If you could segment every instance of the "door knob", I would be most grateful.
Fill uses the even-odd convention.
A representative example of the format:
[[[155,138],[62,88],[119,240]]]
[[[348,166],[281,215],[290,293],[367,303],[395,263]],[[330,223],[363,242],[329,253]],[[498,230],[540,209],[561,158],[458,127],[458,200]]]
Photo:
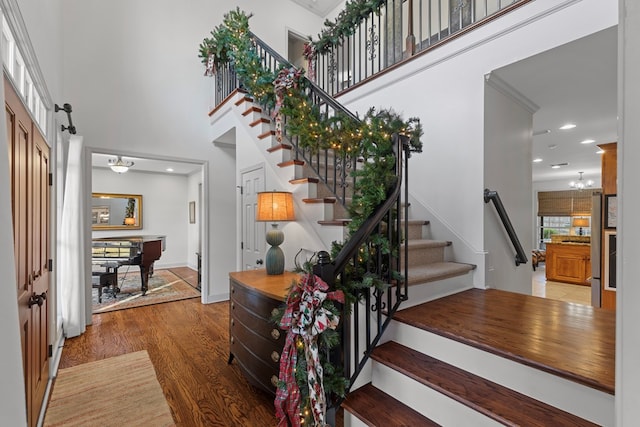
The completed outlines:
[[[28,308],[31,308],[32,306],[37,304],[40,308],[43,304],[46,299],[46,294],[44,291],[42,294],[38,295],[34,293],[30,296],[28,303]]]
[[[257,265],[261,265],[263,264],[263,260],[261,259],[257,259],[256,262]]]

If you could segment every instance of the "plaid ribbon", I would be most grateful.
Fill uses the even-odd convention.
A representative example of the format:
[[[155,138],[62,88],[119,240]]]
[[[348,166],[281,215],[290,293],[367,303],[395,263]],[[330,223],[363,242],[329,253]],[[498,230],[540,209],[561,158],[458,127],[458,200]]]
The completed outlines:
[[[275,120],[276,130],[276,139],[278,142],[282,142],[282,115],[280,111],[284,101],[284,96],[286,91],[291,88],[297,88],[299,79],[304,71],[298,70],[294,67],[281,69],[276,78],[273,82],[275,95],[276,95],[276,104],[272,112],[272,116]]]
[[[328,328],[335,329],[339,323],[339,317],[322,307],[323,300],[328,299],[344,303],[344,294],[340,291],[326,292],[329,288],[327,284],[318,277],[311,274],[305,274],[288,295],[285,312],[280,322],[280,329],[288,331],[280,362],[280,369],[279,380],[285,385],[277,390],[275,404],[279,427],[289,427],[288,421],[292,427],[300,427],[300,392],[295,377],[295,370],[297,362],[296,340],[301,339],[304,344],[305,356],[307,364],[307,379],[309,390],[309,396],[316,426],[326,426],[326,400],[323,384],[323,369],[319,359],[319,352],[317,342],[317,336]]]
[[[315,82],[316,75],[315,74],[315,63],[316,51],[315,46],[311,43],[306,43],[304,47],[303,53],[303,57],[307,60],[307,77],[313,82]]]

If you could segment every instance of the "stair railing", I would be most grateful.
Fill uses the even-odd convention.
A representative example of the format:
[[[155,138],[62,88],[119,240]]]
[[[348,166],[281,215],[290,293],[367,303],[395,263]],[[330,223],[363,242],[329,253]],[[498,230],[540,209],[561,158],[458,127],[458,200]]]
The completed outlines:
[[[359,19],[359,23],[348,31],[339,25],[333,26],[333,37],[337,42],[326,46],[319,52],[314,63],[316,71],[315,82],[329,94],[334,95],[372,78],[388,69],[441,45],[460,35],[527,3],[532,0],[489,1],[485,0],[387,0],[376,2],[377,8],[367,13],[363,10],[348,13],[349,21]]]
[[[342,206],[346,206],[354,188],[356,178],[350,173],[357,167],[358,159],[353,156],[336,156],[334,151],[330,149],[321,149],[316,151],[302,146],[298,137],[289,133],[286,126],[287,120],[285,115],[282,129],[283,135],[287,138],[294,148],[295,159],[302,160],[311,168]],[[341,114],[355,121],[359,121],[358,117],[344,107],[316,84],[306,78],[306,94],[311,100],[314,105],[318,107],[321,115],[327,118]],[[262,65],[275,72],[284,67],[290,68],[294,66],[251,32],[256,51],[262,61]],[[271,109],[267,108],[269,114]]]
[[[485,188],[484,193],[484,199],[485,203],[493,202],[499,216],[511,242],[516,252],[515,261],[516,266],[527,263],[528,260],[515,231],[504,206],[497,191],[493,191]]]
[[[361,282],[374,277],[381,286],[360,289],[356,297],[359,302],[350,307],[344,306],[339,329],[341,344],[332,350],[331,358],[338,364],[342,364],[344,374],[350,379],[347,392],[363,368],[401,303],[407,300],[407,286],[408,262],[401,263],[401,258],[406,260],[408,256],[408,245],[404,245],[402,255],[400,251],[403,236],[408,236],[408,210],[403,207],[402,200],[408,200],[408,188],[406,184],[408,176],[408,159],[410,155],[409,136],[393,134],[395,165],[395,181],[386,198],[351,236],[332,261],[328,252],[320,252],[318,264],[312,269],[333,289],[344,288],[351,282]],[[359,161],[365,162],[368,160],[335,156],[330,149],[314,152],[298,144],[297,136],[287,133],[285,116],[282,132],[292,144],[297,159],[302,159],[311,166],[322,182],[330,189],[341,204],[347,204],[349,194],[346,189],[356,184],[351,172]],[[358,122],[358,117],[351,113],[313,82],[308,81],[306,85],[307,95],[326,117],[342,114]],[[257,37],[251,34],[254,46],[264,66],[274,72],[292,65]],[[236,79],[231,67],[225,74],[221,100],[231,94],[240,84]],[[343,400],[334,396],[330,403],[329,417],[335,416],[335,411]],[[389,243],[388,247],[380,242],[383,235]],[[362,251],[368,251],[368,257],[362,257]],[[272,107],[264,106],[270,113]]]

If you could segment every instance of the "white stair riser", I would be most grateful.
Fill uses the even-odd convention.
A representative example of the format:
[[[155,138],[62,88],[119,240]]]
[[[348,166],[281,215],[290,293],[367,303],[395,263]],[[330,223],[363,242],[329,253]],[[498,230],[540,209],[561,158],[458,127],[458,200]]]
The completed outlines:
[[[473,288],[473,273],[470,272],[465,275],[419,284],[409,286],[408,292],[410,297],[407,301],[403,302],[399,309],[401,310],[427,302],[431,301],[466,290]]]
[[[392,340],[504,386],[603,426],[614,426],[614,397],[610,395],[551,374],[498,356],[481,350],[393,320],[385,334],[385,341]]]
[[[372,384],[426,417],[444,426],[459,426],[494,427],[503,425],[496,421],[441,393],[410,378],[395,370],[374,361],[372,369]]]

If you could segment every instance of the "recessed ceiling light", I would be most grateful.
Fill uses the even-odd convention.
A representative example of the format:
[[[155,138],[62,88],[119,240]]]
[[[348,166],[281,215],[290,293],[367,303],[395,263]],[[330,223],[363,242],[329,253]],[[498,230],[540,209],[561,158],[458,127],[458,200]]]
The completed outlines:
[[[172,172],[175,170],[172,168],[166,168],[166,171],[168,172]]]
[[[537,163],[541,162],[544,160],[541,158],[536,158],[532,160],[534,161],[532,162]]]
[[[562,162],[564,163],[552,164],[550,168],[557,169],[563,166],[567,166],[570,164],[566,162]]]
[[[606,152],[602,149],[601,149],[597,151],[596,150],[596,154],[602,154]]]
[[[581,140],[581,144],[590,144],[595,142],[595,140],[591,139],[586,139],[582,141]]]
[[[568,123],[558,128],[561,130],[567,130],[572,129],[576,127],[576,125],[572,123]]]
[[[549,129],[545,129],[543,130],[535,131],[533,132],[533,136],[536,136],[549,133],[552,131]]]

